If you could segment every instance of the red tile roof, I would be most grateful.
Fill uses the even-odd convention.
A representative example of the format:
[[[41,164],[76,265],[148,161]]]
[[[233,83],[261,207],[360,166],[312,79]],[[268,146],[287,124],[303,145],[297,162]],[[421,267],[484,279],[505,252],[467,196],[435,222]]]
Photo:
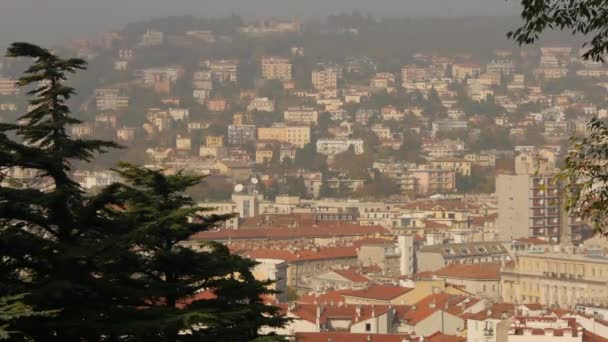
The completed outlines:
[[[251,239],[293,239],[304,238],[327,237],[363,236],[388,233],[388,229],[378,226],[363,226],[347,223],[341,223],[334,225],[324,225],[316,227],[280,228],[262,228],[240,229],[224,229],[213,231],[199,232],[188,239],[191,240],[218,240],[223,241],[228,240]]]
[[[343,303],[344,299],[343,294],[351,292],[353,290],[338,290],[334,291],[328,291],[325,293],[317,295],[304,295],[300,297],[297,301],[298,303],[307,304],[305,303],[312,304],[317,304],[323,303],[327,305],[333,302],[336,305],[341,302]]]
[[[343,294],[343,296],[372,299],[375,300],[380,300],[389,301],[413,290],[412,288],[384,285],[375,285],[363,290],[352,290]]]
[[[341,276],[352,282],[359,283],[363,283],[368,282],[371,280],[370,279],[358,273],[354,270],[350,269],[333,269],[332,271]]]
[[[297,304],[293,307],[289,309],[289,304],[279,304],[282,310],[302,319],[311,322],[316,323],[317,311],[320,312],[319,320],[320,324],[323,324],[330,320],[338,318],[348,320],[354,323],[381,316],[391,310],[391,306],[381,305],[343,305],[301,304]]]
[[[453,278],[476,280],[493,280],[500,281],[500,264],[496,263],[480,263],[478,264],[450,264],[436,271],[435,275],[440,277]]]
[[[422,339],[420,337],[404,334],[368,334],[344,332],[303,332],[299,333],[296,333],[296,342],[370,342],[418,342]],[[456,336],[444,335],[437,331],[436,333],[424,338],[424,341],[429,342],[462,342],[467,340]]]
[[[296,342],[329,342],[327,341],[336,342],[389,342],[418,341],[418,338],[411,339],[408,335],[397,335],[393,334],[389,335],[385,334],[358,334],[347,332],[307,332],[305,333],[296,333]]]
[[[481,311],[477,313],[467,315],[466,318],[472,320],[483,321],[487,319],[503,319],[504,315],[511,317],[515,314],[515,308],[514,304],[508,303],[495,303],[487,310]]]
[[[429,295],[412,306],[412,310],[406,312],[403,318],[409,323],[407,324],[415,325],[427,318],[437,311],[442,310],[456,316],[460,315],[469,307],[479,302],[478,298],[467,297],[458,295],[452,295],[445,293],[439,293],[437,294]]]
[[[357,258],[357,252],[356,247],[348,246],[346,247],[333,247],[323,248],[316,250],[304,250],[294,251],[267,249],[259,249],[246,251],[242,255],[252,259],[277,259],[291,262],[313,260],[333,259],[344,258]]]

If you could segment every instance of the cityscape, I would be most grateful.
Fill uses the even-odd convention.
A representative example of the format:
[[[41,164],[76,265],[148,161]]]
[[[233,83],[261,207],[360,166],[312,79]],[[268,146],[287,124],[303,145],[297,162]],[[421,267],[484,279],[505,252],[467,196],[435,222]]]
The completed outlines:
[[[608,242],[599,220],[572,204],[570,180],[604,179],[577,193],[602,188],[608,177],[600,178],[608,153],[584,151],[597,159],[584,164],[597,173],[572,168],[576,148],[607,145],[594,131],[608,118],[608,67],[568,32],[528,45],[507,39],[508,23],[518,18],[380,18],[354,10],[311,20],[291,17],[249,20],[236,14],[220,18],[168,17],[134,23],[100,35],[37,48],[16,43],[0,61],[0,264],[0,297],[18,295],[34,311],[12,321],[0,311],[1,341],[158,341],[441,342],[608,341]],[[66,239],[68,248],[40,254],[41,260],[57,258],[56,266],[41,266],[26,240],[15,240],[15,228],[61,247],[63,226],[94,227]],[[121,285],[133,292],[96,293],[39,276],[44,268],[60,275],[61,266],[67,267],[67,276],[99,280],[93,287]],[[64,98],[76,121],[64,120],[66,147],[57,149],[57,127],[39,118],[64,109],[61,102],[46,101],[57,93]],[[60,305],[73,292],[73,302],[106,301],[118,311],[102,312],[103,304],[86,306],[86,314]],[[229,303],[262,307],[257,314],[242,314]],[[53,80],[51,73],[23,78],[54,66],[67,74]],[[122,322],[143,313],[131,330],[119,328]],[[144,316],[158,307],[168,307],[167,316]],[[70,221],[55,204],[66,198]],[[222,311],[231,313],[235,323],[219,323]],[[142,288],[157,288],[167,292],[134,294]],[[585,202],[600,217],[608,209]],[[175,258],[155,272],[151,269],[174,254]],[[151,333],[158,325],[175,332]],[[179,276],[169,271],[173,268],[191,274]],[[69,178],[62,184],[57,167]],[[251,296],[231,300],[230,293]],[[85,144],[107,141],[98,148]],[[132,266],[140,262],[151,271]],[[63,81],[74,93],[58,86]]]

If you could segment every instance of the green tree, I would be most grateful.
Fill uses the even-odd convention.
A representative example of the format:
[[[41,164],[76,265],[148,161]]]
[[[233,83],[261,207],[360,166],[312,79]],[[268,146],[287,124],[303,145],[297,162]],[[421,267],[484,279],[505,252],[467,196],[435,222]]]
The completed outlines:
[[[599,61],[603,61],[603,56],[608,50],[608,9],[604,1],[588,0],[521,0],[522,8],[521,16],[524,21],[522,26],[507,33],[508,37],[513,39],[521,45],[534,43],[539,40],[544,31],[558,29],[568,31],[573,34],[580,34],[590,36],[583,46],[590,48],[583,54],[583,58]]]
[[[17,83],[22,87],[30,86],[31,103],[33,109],[21,117],[20,124],[5,123],[0,126],[0,179],[18,186],[0,186],[0,296],[12,296],[28,293],[22,300],[24,305],[43,311],[61,309],[54,317],[27,316],[17,320],[12,327],[27,337],[37,341],[98,341],[105,337],[114,336],[119,322],[126,320],[131,310],[127,307],[131,280],[123,273],[128,271],[129,251],[120,251],[118,246],[110,241],[122,232],[106,218],[109,189],[91,197],[87,196],[70,176],[73,161],[88,161],[97,153],[117,146],[111,142],[75,139],[67,135],[67,126],[81,122],[72,116],[65,102],[74,94],[74,89],[65,85],[67,75],[85,68],[85,61],[78,59],[61,59],[47,50],[27,43],[13,43],[6,56],[34,59],[33,63]],[[19,168],[33,171],[36,175],[33,183],[10,179],[10,170]]]
[[[592,224],[596,232],[608,237],[608,170],[605,166],[608,155],[608,142],[606,138],[608,134],[608,124],[604,121],[593,118],[588,125],[588,135],[584,137],[571,139],[571,149],[557,178],[564,185],[565,208],[574,215]]]
[[[19,335],[19,331],[11,331],[11,324],[17,320],[25,317],[40,316],[46,316],[46,317],[54,315],[57,311],[35,312],[32,307],[23,303],[22,300],[26,295],[20,295],[10,296],[4,297],[0,297],[0,340],[6,340]]]
[[[256,280],[250,270],[257,264],[251,260],[232,255],[227,247],[218,243],[204,243],[199,251],[180,244],[194,234],[209,229],[231,216],[205,215],[206,208],[198,207],[190,197],[183,194],[188,188],[199,183],[203,177],[182,174],[164,175],[163,171],[146,169],[122,163],[120,168],[116,170],[126,182],[117,195],[126,211],[121,213],[127,226],[132,227],[128,235],[129,244],[138,248],[140,280],[146,284],[144,292],[148,305],[141,306],[133,326],[137,328],[136,335],[138,339],[166,341],[177,341],[187,339],[179,336],[180,331],[191,329],[195,340],[249,341],[259,337],[259,331],[262,326],[281,327],[286,321],[279,313],[278,308],[263,303],[262,295],[275,293],[267,288],[272,282]],[[212,294],[208,297],[201,298],[199,293],[206,291]]]

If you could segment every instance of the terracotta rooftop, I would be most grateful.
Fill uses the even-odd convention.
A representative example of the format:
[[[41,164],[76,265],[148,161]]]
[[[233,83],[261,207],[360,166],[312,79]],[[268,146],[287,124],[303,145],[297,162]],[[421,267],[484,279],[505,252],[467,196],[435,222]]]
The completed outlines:
[[[360,274],[354,270],[352,269],[333,269],[332,271],[335,273],[352,282],[359,283],[363,283],[368,282],[371,280],[370,279]]]
[[[380,300],[389,301],[410,291],[414,289],[410,288],[385,285],[374,285],[364,290],[354,290],[344,293],[343,292],[343,296],[347,296],[361,298],[366,298],[376,300]]]
[[[358,334],[347,332],[306,332],[304,333],[296,333],[296,342],[370,342],[401,342],[418,341],[418,338],[411,339],[408,335],[399,335],[393,334],[389,335],[385,334]]]
[[[277,259],[295,262],[295,261],[316,260],[344,258],[351,258],[357,256],[357,252],[355,247],[350,246],[348,247],[336,247],[320,248],[316,250],[302,250],[294,251],[267,249],[257,249],[244,252],[243,255],[249,258],[256,259]]]
[[[279,304],[282,310],[287,310],[290,314],[310,322],[316,323],[317,310],[319,309],[320,314],[319,321],[322,324],[332,319],[340,318],[349,320],[354,323],[366,320],[380,316],[388,312],[391,308],[390,306],[380,305],[340,305],[304,304],[296,304],[290,308],[288,304]]]
[[[503,319],[504,316],[512,317],[515,312],[515,308],[514,304],[508,303],[495,303],[488,309],[474,314],[470,314],[465,317],[468,319],[482,321],[488,319]]]
[[[441,334],[439,331],[422,339],[417,336],[402,334],[368,334],[344,332],[304,332],[302,333],[296,333],[296,342],[380,342],[418,342],[422,340],[429,342],[462,342],[467,340],[461,337]]]
[[[284,239],[293,239],[323,237],[368,236],[366,235],[385,234],[389,231],[381,226],[363,226],[342,222],[340,224],[312,226],[293,228],[262,228],[240,229],[222,229],[214,231],[208,231],[195,234],[188,240],[221,240],[219,241],[246,239],[273,239],[277,240]]]
[[[452,295],[445,293],[439,293],[430,295],[417,302],[410,311],[406,312],[403,318],[409,323],[407,324],[415,325],[427,318],[437,311],[442,310],[456,316],[460,316],[466,309],[479,302],[480,299],[458,295]]]
[[[478,264],[450,264],[436,271],[434,275],[441,277],[477,280],[500,280],[500,264],[496,263],[480,263]]]

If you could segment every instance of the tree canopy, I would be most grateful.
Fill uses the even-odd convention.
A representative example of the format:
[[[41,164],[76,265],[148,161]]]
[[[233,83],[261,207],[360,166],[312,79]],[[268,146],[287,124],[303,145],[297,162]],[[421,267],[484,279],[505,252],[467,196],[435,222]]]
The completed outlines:
[[[520,45],[533,43],[539,40],[543,32],[554,29],[569,31],[573,34],[583,34],[588,38],[582,46],[589,49],[583,54],[583,58],[598,61],[604,61],[603,56],[608,50],[608,9],[604,1],[590,0],[521,0],[522,8],[521,16],[524,21],[522,26],[512,31],[508,32],[507,36],[517,41]]]

